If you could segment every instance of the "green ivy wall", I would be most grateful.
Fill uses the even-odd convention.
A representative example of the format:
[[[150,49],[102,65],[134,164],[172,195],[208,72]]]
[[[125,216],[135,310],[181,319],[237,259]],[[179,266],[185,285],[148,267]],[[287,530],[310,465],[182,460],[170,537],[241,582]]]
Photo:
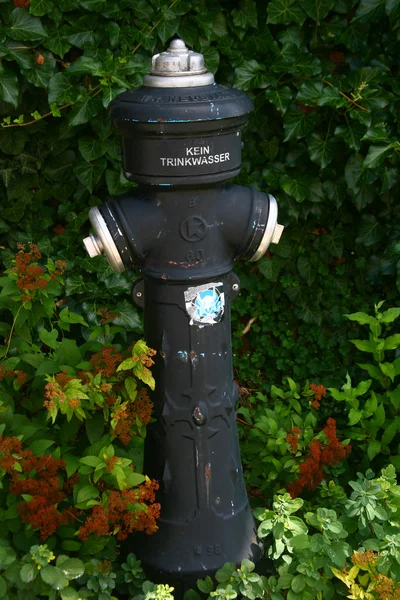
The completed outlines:
[[[256,266],[248,263],[237,267],[244,288],[234,307],[234,341],[238,379],[247,387],[265,386],[286,376],[332,384],[339,382],[358,360],[348,338],[358,337],[357,324],[347,322],[343,314],[365,309],[370,312],[374,301],[386,298],[388,307],[398,303],[397,271],[400,264],[399,173],[399,142],[400,86],[398,73],[400,50],[400,2],[396,0],[243,0],[151,0],[0,0],[0,174],[2,179],[0,225],[2,262],[9,267],[18,242],[35,241],[43,253],[68,260],[67,304],[90,321],[100,306],[121,312],[116,321],[131,331],[138,329],[139,318],[128,300],[132,274],[114,275],[103,258],[87,260],[80,240],[88,231],[87,211],[111,194],[121,194],[132,186],[121,177],[118,137],[107,117],[107,105],[118,93],[141,84],[152,54],[165,48],[171,37],[181,36],[189,46],[202,53],[218,81],[247,91],[256,107],[246,131],[242,173],[237,181],[275,194],[280,205],[280,221],[286,228],[281,240]]]

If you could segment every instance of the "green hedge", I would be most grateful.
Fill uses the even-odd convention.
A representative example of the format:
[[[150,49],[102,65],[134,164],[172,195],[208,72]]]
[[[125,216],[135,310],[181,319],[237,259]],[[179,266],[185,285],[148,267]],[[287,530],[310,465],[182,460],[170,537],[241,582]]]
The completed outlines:
[[[103,259],[88,261],[79,240],[88,232],[87,211],[110,194],[120,194],[131,187],[121,176],[119,142],[105,111],[111,99],[126,89],[140,85],[154,52],[162,50],[173,36],[180,35],[188,45],[203,53],[218,81],[247,91],[256,105],[246,132],[243,169],[238,181],[276,194],[280,208],[280,222],[287,226],[282,241],[255,266],[239,266],[243,291],[234,308],[236,365],[239,379],[250,386],[279,379],[283,375],[318,378],[324,383],[337,383],[357,360],[347,338],[358,336],[342,315],[361,309],[371,309],[373,301],[386,297],[389,303],[399,294],[394,283],[399,263],[398,175],[400,87],[398,77],[400,6],[398,0],[265,0],[235,2],[226,0],[117,0],[0,0],[0,107],[2,122],[0,144],[2,261],[9,267],[18,242],[36,241],[43,252],[68,261],[67,293],[70,307],[89,317],[105,302],[110,310],[121,308],[129,327],[137,324],[137,316],[127,300],[132,276],[111,274]],[[248,333],[242,334],[244,326],[256,316]]]

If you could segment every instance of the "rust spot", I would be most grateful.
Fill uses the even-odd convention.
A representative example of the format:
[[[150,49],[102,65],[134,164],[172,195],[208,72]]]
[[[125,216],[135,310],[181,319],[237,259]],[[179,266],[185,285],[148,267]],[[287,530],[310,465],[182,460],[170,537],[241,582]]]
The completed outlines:
[[[196,352],[192,350],[191,352],[190,350],[190,357],[191,359],[195,359],[197,358],[197,354]]]
[[[168,279],[167,278],[167,275],[163,274],[161,278],[164,280]]]
[[[209,464],[207,464],[205,468],[205,474],[206,478],[210,478],[211,474],[211,465]]]
[[[160,352],[160,353],[163,359],[164,358],[166,357],[166,353],[163,351]]]

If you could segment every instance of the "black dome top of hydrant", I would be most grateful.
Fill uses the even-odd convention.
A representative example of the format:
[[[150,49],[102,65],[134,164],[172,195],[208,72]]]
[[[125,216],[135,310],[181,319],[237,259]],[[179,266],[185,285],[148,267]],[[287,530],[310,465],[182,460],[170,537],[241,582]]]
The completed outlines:
[[[215,83],[213,75],[205,71],[203,55],[188,50],[182,40],[173,40],[167,51],[153,57],[152,73],[144,77],[144,86],[123,93],[110,104],[109,113],[122,136],[122,159],[126,178],[139,183],[161,185],[206,184],[231,178],[239,173],[241,164],[241,130],[253,108],[250,99],[241,91]]]
[[[208,121],[216,121],[241,117],[248,115],[253,109],[253,105],[247,95],[236,89],[214,83],[210,85],[193,88],[157,88],[144,86],[122,93],[110,104],[109,114],[115,121],[116,127],[121,128],[122,124],[120,121],[126,121],[144,123],[182,123]],[[216,122],[215,127],[220,128]]]

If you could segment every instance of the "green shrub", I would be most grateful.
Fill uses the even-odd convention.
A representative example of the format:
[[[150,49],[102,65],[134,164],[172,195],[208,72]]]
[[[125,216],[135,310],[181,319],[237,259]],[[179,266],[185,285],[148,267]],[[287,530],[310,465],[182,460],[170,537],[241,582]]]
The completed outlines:
[[[66,292],[69,304],[84,304],[85,317],[96,311],[95,303],[106,296],[113,310],[122,294],[127,303],[131,276],[110,275],[102,260],[86,261],[80,241],[87,228],[87,210],[110,194],[120,194],[132,186],[121,175],[118,138],[105,114],[110,100],[124,90],[141,84],[153,52],[164,49],[169,39],[178,34],[191,46],[204,53],[208,67],[216,73],[219,81],[247,91],[256,105],[245,135],[243,170],[239,181],[276,194],[286,230],[281,242],[250,271],[248,265],[239,266],[243,290],[234,307],[236,366],[239,378],[244,384],[272,382],[287,374],[297,380],[314,375],[326,385],[337,385],[348,369],[352,377],[356,356],[351,353],[343,314],[365,308],[384,296],[390,304],[396,295],[395,281],[399,259],[398,176],[398,134],[399,90],[397,72],[399,8],[394,0],[325,0],[316,4],[308,0],[233,1],[117,0],[7,0],[0,3],[0,109],[3,127],[0,131],[0,171],[2,176],[0,233],[4,234],[2,257],[8,267],[18,242],[37,242],[41,250],[69,262]],[[241,333],[250,319],[257,319],[245,337]]]

